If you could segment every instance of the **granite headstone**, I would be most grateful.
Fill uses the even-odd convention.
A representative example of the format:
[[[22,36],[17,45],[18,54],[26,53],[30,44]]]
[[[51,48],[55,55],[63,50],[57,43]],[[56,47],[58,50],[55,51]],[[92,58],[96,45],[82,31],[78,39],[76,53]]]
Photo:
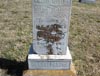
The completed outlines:
[[[32,6],[33,22],[33,43],[30,49],[28,57],[28,63],[29,69],[49,69],[47,70],[56,69],[70,69],[70,67],[72,59],[68,46],[68,32],[70,23],[71,7],[71,0],[32,0]]]

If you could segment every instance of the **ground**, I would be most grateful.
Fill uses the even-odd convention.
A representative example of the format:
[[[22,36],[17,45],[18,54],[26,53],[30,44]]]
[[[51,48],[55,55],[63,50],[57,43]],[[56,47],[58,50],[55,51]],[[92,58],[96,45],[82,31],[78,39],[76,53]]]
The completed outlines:
[[[31,4],[31,0],[0,0],[0,76],[21,76],[22,71],[25,69],[26,69],[24,65],[25,65],[25,62],[27,55],[30,44],[31,46],[32,40],[32,13],[31,9],[32,5]],[[76,76],[100,76],[100,1],[98,0],[96,0],[96,3],[94,4],[89,4],[79,3],[78,0],[73,0],[72,7],[71,22],[69,32],[69,47],[73,58],[73,62],[75,65],[77,72],[78,75]]]

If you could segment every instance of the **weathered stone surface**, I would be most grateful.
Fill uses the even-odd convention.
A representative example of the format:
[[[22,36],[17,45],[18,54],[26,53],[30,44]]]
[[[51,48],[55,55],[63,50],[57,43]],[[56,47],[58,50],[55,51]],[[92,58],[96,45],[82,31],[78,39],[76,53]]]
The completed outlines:
[[[67,51],[67,48],[66,50],[68,43],[68,30],[70,21],[71,5],[71,0],[32,0],[33,6],[33,46],[34,44],[33,49],[34,49],[36,53],[44,55],[65,55]]]

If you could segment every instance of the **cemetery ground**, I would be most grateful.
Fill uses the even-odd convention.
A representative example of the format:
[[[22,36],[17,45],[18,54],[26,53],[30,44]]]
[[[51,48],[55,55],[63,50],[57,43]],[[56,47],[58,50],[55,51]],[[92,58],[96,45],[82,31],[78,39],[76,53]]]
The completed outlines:
[[[26,60],[25,62],[28,52],[30,44],[31,46],[32,40],[32,23],[31,0],[0,0],[0,76],[21,76],[23,70],[27,69],[27,65]],[[100,0],[96,0],[96,4],[87,4],[79,3],[78,0],[73,0],[72,10],[71,19],[71,23],[69,31],[69,47],[73,58],[73,62],[77,71],[78,76],[100,76]]]

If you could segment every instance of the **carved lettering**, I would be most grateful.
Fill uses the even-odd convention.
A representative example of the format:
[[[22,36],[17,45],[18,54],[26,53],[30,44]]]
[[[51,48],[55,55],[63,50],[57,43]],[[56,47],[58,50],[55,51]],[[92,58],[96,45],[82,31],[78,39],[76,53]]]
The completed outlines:
[[[67,43],[68,36],[67,38],[68,31],[67,33],[69,24],[70,10],[71,0],[33,0],[33,29],[34,37],[36,41],[32,43],[34,44],[33,48],[35,48],[36,52],[36,53],[43,54],[66,54],[67,46],[68,41]],[[59,45],[56,45],[56,43],[59,43]]]

